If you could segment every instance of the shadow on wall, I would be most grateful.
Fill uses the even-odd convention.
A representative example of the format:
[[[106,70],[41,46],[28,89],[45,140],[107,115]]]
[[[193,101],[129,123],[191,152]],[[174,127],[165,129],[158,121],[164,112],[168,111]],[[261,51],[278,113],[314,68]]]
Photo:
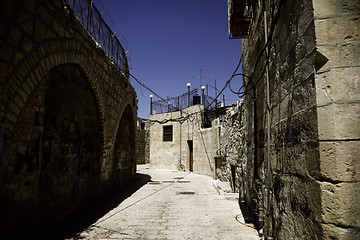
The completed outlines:
[[[148,175],[142,174],[136,174],[135,179],[130,183],[108,194],[98,198],[92,201],[62,221],[45,229],[41,229],[35,232],[27,232],[19,233],[15,236],[0,236],[3,239],[50,239],[54,240],[67,239],[82,239],[77,234],[83,231],[92,225],[92,224],[112,210],[127,198],[147,183],[152,178]]]

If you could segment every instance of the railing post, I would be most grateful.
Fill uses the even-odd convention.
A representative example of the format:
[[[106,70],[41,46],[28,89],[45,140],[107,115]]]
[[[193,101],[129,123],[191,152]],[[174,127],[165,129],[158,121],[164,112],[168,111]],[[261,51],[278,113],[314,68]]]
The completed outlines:
[[[153,102],[152,104],[153,95],[150,95],[150,115],[152,115],[152,114]]]
[[[190,107],[190,91],[191,83],[187,83],[188,91],[188,107]]]
[[[201,86],[202,94],[202,103],[204,106],[204,108],[206,108],[205,103],[205,89],[206,87],[205,86]]]

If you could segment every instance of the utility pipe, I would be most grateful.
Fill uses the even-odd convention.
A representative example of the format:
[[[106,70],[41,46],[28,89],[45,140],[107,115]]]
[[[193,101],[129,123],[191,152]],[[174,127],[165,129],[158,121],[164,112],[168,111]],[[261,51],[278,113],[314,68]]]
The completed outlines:
[[[179,122],[180,132],[179,136],[180,144],[179,143],[180,147],[180,151],[179,162],[178,170],[180,171],[182,168],[182,164],[181,162],[182,158],[181,154],[182,156],[182,124],[183,123]],[[182,118],[182,110],[180,110],[180,118]]]
[[[219,125],[217,127],[217,155],[219,156],[221,155],[220,146],[220,130],[221,132],[220,119],[219,121]],[[216,170],[216,165],[217,161],[215,157],[214,162],[214,178],[216,181],[217,177]]]
[[[269,76],[269,65],[267,62],[266,67],[266,95],[267,123],[267,169],[268,167],[267,175],[268,173],[267,180],[267,215],[269,215],[270,205],[270,173],[271,175],[270,166],[271,166],[270,161],[270,92],[269,87],[270,89]],[[267,17],[266,8],[264,11],[264,25],[265,43],[269,42],[268,41],[267,21]],[[265,49],[266,53],[267,61],[269,61],[269,53],[268,48]]]

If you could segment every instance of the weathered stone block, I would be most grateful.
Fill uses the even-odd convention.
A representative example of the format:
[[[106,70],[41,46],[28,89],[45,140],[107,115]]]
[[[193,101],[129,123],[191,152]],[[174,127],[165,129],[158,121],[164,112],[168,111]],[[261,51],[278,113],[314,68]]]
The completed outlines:
[[[360,142],[356,141],[351,141],[349,142],[320,142],[319,150],[320,152],[320,172],[323,178],[333,181],[360,181],[360,163],[359,159],[360,153]]]
[[[322,224],[323,234],[323,239],[342,240],[356,240],[360,239],[360,230],[357,228],[345,228],[339,227],[335,225],[331,224]]]
[[[344,13],[350,13],[348,12],[356,13],[360,13],[360,2],[357,0],[342,0],[342,8]]]
[[[341,59],[340,50],[337,45],[318,45],[317,48],[318,51],[328,59],[328,60],[326,63],[321,69],[326,69],[340,66],[341,63],[340,62]]]
[[[360,41],[360,32],[359,34],[360,28],[358,27],[360,24],[360,17],[351,17],[345,16],[347,17],[341,17],[329,19],[320,20],[316,20],[315,23],[316,40],[317,44],[323,44],[327,43],[330,44],[346,42],[355,41]]]
[[[17,21],[21,28],[25,31],[28,36],[31,36],[33,32],[34,25],[33,24],[33,16],[27,10],[21,9],[19,14],[18,17]]]
[[[341,64],[346,66],[347,65],[355,65],[357,62],[356,49],[354,45],[352,44],[349,44],[341,46]]]
[[[322,105],[327,104],[332,102],[336,102],[348,100],[360,100],[360,78],[359,74],[360,70],[360,67],[354,67],[352,68],[348,68],[332,69],[329,71],[316,75],[316,83],[317,105]]]
[[[351,103],[347,104],[333,104],[317,108],[318,110],[318,126],[319,138],[320,140],[339,139],[355,139],[359,138],[360,134],[360,104],[356,103]]]
[[[321,206],[322,210],[322,218],[324,223],[329,223],[340,226],[355,227],[360,227],[360,207],[360,183],[344,183],[334,184],[326,182],[320,182],[321,190],[321,194],[322,202]]]
[[[331,16],[339,13],[340,11],[341,13],[341,6],[339,6],[339,1],[337,0],[313,0],[314,12],[314,17],[317,18],[323,18]]]
[[[8,41],[14,46],[18,46],[21,40],[22,36],[22,32],[17,28],[13,28],[10,32],[9,34]]]

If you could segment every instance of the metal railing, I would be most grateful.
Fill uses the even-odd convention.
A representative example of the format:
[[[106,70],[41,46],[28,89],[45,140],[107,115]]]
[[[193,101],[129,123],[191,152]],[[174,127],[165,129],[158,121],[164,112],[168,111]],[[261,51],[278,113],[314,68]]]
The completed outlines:
[[[158,114],[178,111],[186,108],[196,104],[203,104],[205,109],[210,110],[220,107],[221,102],[216,101],[214,97],[209,96],[205,94],[201,95],[198,95],[198,89],[196,88],[192,90],[182,94],[176,97],[167,97],[165,103],[163,100],[151,101],[151,114]]]
[[[219,106],[217,106],[217,101],[215,101],[215,98],[207,95],[204,95],[203,97],[204,101],[203,99],[203,104],[205,109],[214,109]]]
[[[63,2],[67,7],[71,9],[74,15],[97,43],[101,46],[106,55],[111,59],[118,68],[124,72],[127,77],[129,72],[126,54],[119,40],[104,20],[98,10],[94,5],[92,0],[63,0]]]
[[[176,97],[167,97],[166,101],[168,102],[166,103],[161,100],[154,101],[150,104],[152,104],[151,110],[152,108],[152,113],[150,114],[158,114],[170,112],[178,111],[193,105],[193,98],[196,94],[197,95],[198,90],[197,88],[190,91],[180,95]]]

